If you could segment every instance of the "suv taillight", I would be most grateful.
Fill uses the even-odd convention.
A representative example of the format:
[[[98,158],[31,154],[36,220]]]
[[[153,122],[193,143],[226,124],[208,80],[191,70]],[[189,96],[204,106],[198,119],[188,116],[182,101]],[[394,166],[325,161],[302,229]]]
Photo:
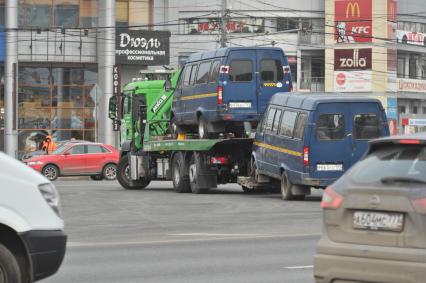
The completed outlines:
[[[426,198],[422,198],[418,199],[412,200],[412,203],[415,209],[418,213],[426,215]]]
[[[306,145],[303,149],[303,164],[305,167],[309,166],[309,147],[306,147]]]
[[[339,194],[334,191],[331,187],[327,187],[325,191],[324,192],[321,203],[320,204],[321,208],[326,209],[338,209],[341,205],[343,202],[344,198]]]
[[[223,104],[223,88],[222,86],[218,86],[217,89],[217,103],[219,104]]]

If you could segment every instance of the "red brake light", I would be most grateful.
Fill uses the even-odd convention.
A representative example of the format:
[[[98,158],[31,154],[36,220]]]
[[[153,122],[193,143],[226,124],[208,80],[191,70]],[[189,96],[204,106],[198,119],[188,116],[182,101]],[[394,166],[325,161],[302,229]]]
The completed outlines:
[[[222,86],[218,86],[217,89],[217,103],[219,104],[223,104],[223,88]]]
[[[214,164],[225,165],[229,164],[229,159],[226,157],[211,157],[211,164]]]
[[[419,198],[421,199],[416,199],[412,201],[412,203],[416,211],[421,214],[425,214],[426,216],[426,198]]]
[[[324,192],[321,203],[320,204],[321,208],[326,209],[336,209],[340,207],[343,202],[344,198],[333,190],[331,187],[327,187],[325,191]]]
[[[420,144],[420,140],[408,139],[402,139],[398,141],[400,142],[398,143],[403,144]]]
[[[303,165],[306,166],[304,167],[309,166],[309,147],[304,147],[303,150]]]

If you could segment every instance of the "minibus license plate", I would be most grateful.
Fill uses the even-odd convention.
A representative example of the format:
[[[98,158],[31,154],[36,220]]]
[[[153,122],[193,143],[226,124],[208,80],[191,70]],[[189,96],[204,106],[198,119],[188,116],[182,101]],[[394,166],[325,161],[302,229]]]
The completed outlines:
[[[230,102],[229,105],[230,108],[251,108],[252,106],[251,102]]]
[[[317,164],[317,171],[343,171],[343,165],[341,164]]]
[[[389,213],[375,212],[359,211],[355,211],[353,218],[353,227],[356,229],[374,230],[393,231],[402,231],[403,225],[403,214],[399,213]]]

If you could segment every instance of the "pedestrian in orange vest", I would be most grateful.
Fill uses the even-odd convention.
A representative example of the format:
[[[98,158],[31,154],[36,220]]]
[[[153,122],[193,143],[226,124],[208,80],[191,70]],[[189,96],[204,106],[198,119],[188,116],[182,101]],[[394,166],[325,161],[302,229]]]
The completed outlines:
[[[57,146],[55,142],[52,141],[52,139],[50,135],[48,135],[43,142],[42,150],[46,151],[46,154],[50,154],[55,150]]]

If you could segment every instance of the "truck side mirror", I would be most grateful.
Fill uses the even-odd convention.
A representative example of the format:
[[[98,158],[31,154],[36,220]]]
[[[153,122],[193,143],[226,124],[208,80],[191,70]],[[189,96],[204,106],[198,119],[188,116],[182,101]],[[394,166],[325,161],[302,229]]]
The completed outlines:
[[[164,89],[167,91],[172,91],[173,89],[172,84],[170,79],[167,79],[164,84]]]
[[[108,115],[110,119],[115,120],[113,119],[117,119],[118,114],[117,116],[118,111],[117,106],[117,97],[115,96],[111,96],[109,100],[109,115]]]

